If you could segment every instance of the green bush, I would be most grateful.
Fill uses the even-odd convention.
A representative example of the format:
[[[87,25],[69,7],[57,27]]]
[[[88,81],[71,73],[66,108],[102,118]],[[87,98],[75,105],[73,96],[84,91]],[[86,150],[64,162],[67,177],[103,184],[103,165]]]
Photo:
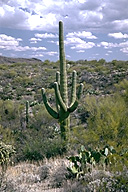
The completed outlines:
[[[79,135],[79,127],[76,129],[74,129],[73,138],[77,133],[77,138],[76,139],[84,143],[81,143],[89,146],[89,145],[93,147],[97,142],[97,146],[103,146],[107,144],[120,148],[126,147],[128,143],[128,117],[127,119],[128,114],[128,110],[126,104],[124,100],[121,96],[117,95],[114,96],[102,97],[97,98],[93,96],[89,96],[85,98],[85,102],[84,106],[85,108],[85,112],[88,112],[87,125],[86,129],[82,130],[83,134],[80,134],[80,138]],[[77,130],[78,131],[78,135],[77,132]]]

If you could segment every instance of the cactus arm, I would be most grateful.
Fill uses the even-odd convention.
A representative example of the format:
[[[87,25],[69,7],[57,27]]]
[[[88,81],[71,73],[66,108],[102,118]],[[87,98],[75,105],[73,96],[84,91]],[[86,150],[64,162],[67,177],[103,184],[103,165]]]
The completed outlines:
[[[83,83],[80,83],[79,90],[78,89],[77,99],[79,100],[80,99],[83,92]]]
[[[63,101],[63,100],[60,94],[59,87],[57,82],[55,82],[54,85],[55,93],[57,101],[60,107],[61,108],[62,108],[64,112],[67,112],[67,108],[64,102]]]
[[[60,72],[58,70],[56,73],[56,81],[60,87]]]
[[[70,106],[72,106],[74,103],[76,99],[76,71],[74,70],[72,74],[72,84],[71,97],[71,102]]]
[[[54,111],[47,100],[45,92],[45,90],[43,87],[41,91],[42,93],[42,98],[45,106],[47,110],[52,117],[56,119],[59,119],[59,114],[55,111]]]
[[[68,110],[70,113],[76,110],[76,109],[78,105],[78,100],[76,100],[68,109]]]
[[[58,70],[56,73],[56,82],[58,83],[59,89],[60,91],[60,72]],[[60,110],[60,107],[58,103],[57,98],[56,99],[56,107],[58,114]]]
[[[81,83],[79,87],[78,94],[77,95],[77,99],[72,103],[71,104],[69,108],[68,109],[69,112],[71,112],[75,111],[78,105],[78,102],[81,97],[81,95],[83,91],[83,84]]]

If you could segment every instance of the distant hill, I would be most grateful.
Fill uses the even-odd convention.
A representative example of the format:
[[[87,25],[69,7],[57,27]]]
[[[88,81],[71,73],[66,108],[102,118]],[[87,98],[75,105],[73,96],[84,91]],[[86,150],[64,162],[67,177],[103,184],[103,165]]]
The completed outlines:
[[[0,64],[4,64],[17,63],[27,63],[25,62],[30,63],[34,63],[37,62],[35,63],[39,62],[43,62],[39,59],[35,58],[14,58],[10,57],[0,56]]]

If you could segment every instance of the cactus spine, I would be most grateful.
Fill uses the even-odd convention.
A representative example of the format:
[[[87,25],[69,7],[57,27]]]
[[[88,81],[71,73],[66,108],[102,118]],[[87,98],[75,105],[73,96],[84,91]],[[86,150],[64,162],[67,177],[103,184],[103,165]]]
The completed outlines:
[[[58,119],[60,126],[61,134],[61,138],[65,140],[67,140],[69,139],[70,129],[70,113],[74,111],[77,107],[78,105],[78,101],[80,98],[82,92],[83,86],[83,85],[81,82],[77,96],[76,94],[76,71],[73,71],[72,76],[72,81],[71,100],[71,104],[69,105],[68,97],[67,82],[67,76],[66,63],[64,47],[63,25],[63,23],[61,20],[59,23],[59,48],[60,66],[60,72],[57,72],[56,75],[56,81],[54,84],[55,93],[56,99],[56,107],[57,111],[54,110],[50,105],[46,97],[45,90],[46,89],[42,88],[42,96],[44,104],[46,108],[49,113],[53,118]]]

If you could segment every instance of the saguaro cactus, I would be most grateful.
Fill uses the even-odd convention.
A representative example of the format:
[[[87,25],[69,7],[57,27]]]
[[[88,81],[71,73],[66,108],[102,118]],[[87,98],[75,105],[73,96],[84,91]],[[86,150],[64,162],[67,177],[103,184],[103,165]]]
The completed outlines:
[[[36,101],[30,103],[29,101],[26,101],[26,125],[28,125],[29,121],[29,108],[34,106],[38,104],[40,104]]]
[[[57,71],[56,76],[56,81],[54,84],[55,93],[56,101],[56,107],[57,111],[54,110],[50,105],[46,97],[45,90],[46,89],[42,88],[42,96],[44,104],[46,108],[49,113],[53,118],[58,119],[60,126],[61,134],[61,138],[65,140],[68,140],[70,131],[70,113],[74,111],[77,108],[78,104],[78,100],[79,100],[83,89],[83,85],[82,83],[80,84],[78,94],[76,94],[76,71],[73,71],[72,76],[72,80],[71,99],[71,104],[69,105],[68,97],[67,82],[67,76],[66,63],[64,47],[63,27],[63,23],[61,20],[59,23],[59,48],[60,66],[60,72]]]

